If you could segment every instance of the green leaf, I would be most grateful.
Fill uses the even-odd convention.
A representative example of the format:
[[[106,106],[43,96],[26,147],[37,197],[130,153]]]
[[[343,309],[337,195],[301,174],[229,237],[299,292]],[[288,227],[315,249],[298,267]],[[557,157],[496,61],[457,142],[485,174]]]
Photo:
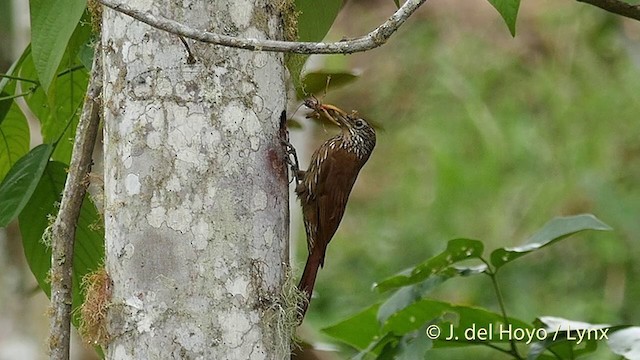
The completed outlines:
[[[15,61],[7,71],[6,74],[9,75],[15,75],[17,68],[18,70],[27,56],[30,56],[31,52],[31,47],[32,46],[28,45],[23,52],[18,60]],[[0,79],[0,91],[3,91],[5,87],[9,82],[14,81],[14,80],[7,78],[3,77],[1,78]]]
[[[305,63],[308,58],[308,55],[292,54],[285,54],[285,64],[288,69],[291,76],[291,79],[297,94],[303,92],[302,87],[301,73]]]
[[[454,268],[448,268],[439,273],[429,277],[428,279],[417,284],[403,287],[398,290],[381,305],[377,315],[377,318],[380,323],[384,323],[390,316],[424,297],[432,289],[457,274]]]
[[[356,80],[358,77],[355,73],[349,72],[314,71],[305,74],[302,80],[302,88],[297,88],[297,96],[298,100],[305,98],[312,94],[316,95],[318,94],[322,94],[326,91],[338,88]]]
[[[371,354],[378,354],[375,360],[393,360],[397,354],[398,350],[397,348],[397,344],[400,338],[391,333],[388,333],[383,336],[374,338],[367,348],[363,349],[360,353],[353,357],[353,360],[363,360],[368,358],[367,356]]]
[[[425,280],[417,284],[403,287],[398,290],[381,305],[377,315],[377,318],[380,323],[384,323],[390,316],[399,311],[420,300],[434,288],[450,278],[458,276],[467,276],[482,273],[487,269],[485,263],[475,267],[449,267],[435,274],[430,276]]]
[[[5,177],[9,170],[17,161],[29,151],[30,136],[29,127],[26,118],[13,99],[9,99],[0,101],[0,181]],[[0,81],[0,97],[15,95],[16,81],[3,78]],[[20,66],[24,55],[13,64],[7,73],[12,76],[16,68]]]
[[[2,125],[2,122],[9,111],[10,108],[13,102],[13,99],[7,99],[5,100],[0,100],[0,125]],[[9,97],[13,94],[14,90],[14,86],[13,86],[9,89],[5,89],[9,91],[10,92],[0,90],[0,99],[2,98]]]
[[[320,6],[316,0],[295,0],[296,11],[298,11],[298,40],[304,42],[314,42],[321,41],[327,34],[343,5],[343,0],[331,0],[323,1]]]
[[[392,333],[388,333],[381,337],[376,339],[365,349],[352,359],[355,360],[360,360],[368,358],[367,356],[371,354],[377,354],[376,360],[409,360],[425,358],[425,354],[432,346],[432,341],[427,338],[424,331],[426,324],[423,328],[401,336],[397,336]]]
[[[546,316],[537,318],[535,323],[538,328],[546,330],[545,337],[532,345],[529,353],[527,359],[535,359],[542,358],[544,352],[548,350],[554,355],[563,358],[575,358],[593,352],[597,349],[598,341],[607,339],[611,334],[620,330],[628,328],[627,326],[612,326],[604,324],[593,324],[565,319],[557,317]]]
[[[84,11],[86,4],[86,0],[30,0],[31,28],[31,42],[35,67],[44,91],[48,92],[68,43]]]
[[[491,254],[491,263],[495,266],[496,270],[510,262],[529,253],[555,243],[560,240],[582,231],[589,230],[594,230],[607,231],[612,229],[609,226],[590,214],[584,214],[573,216],[556,218],[545,224],[543,228],[533,235],[526,244],[518,247],[504,248],[495,249]]]
[[[504,335],[508,329],[520,329],[524,331],[533,329],[532,325],[514,318],[509,318],[509,323],[505,325],[503,315],[476,307],[457,305],[429,299],[424,299],[392,315],[384,324],[382,328],[382,333],[391,332],[398,335],[409,333],[428,324],[438,327],[439,333],[434,342],[434,347],[462,346],[475,345],[479,342],[506,342],[510,339]]]
[[[343,0],[331,0],[323,1],[320,6],[317,1],[311,0],[295,0],[295,5],[298,17],[297,20],[297,31],[298,41],[307,42],[319,42],[325,37],[336,18],[343,4]],[[305,63],[309,56],[307,55],[292,54],[287,56],[286,64],[291,76],[297,93],[301,92],[302,84],[300,77]]]
[[[77,57],[80,63],[84,66],[87,71],[90,71],[92,67],[94,54],[95,53],[95,49],[92,43],[83,43],[78,50]]]
[[[0,182],[7,175],[11,167],[23,156],[29,151],[30,134],[28,124],[24,115],[13,100],[8,101],[8,107],[3,115],[4,102],[0,103],[0,119],[4,119],[0,123]],[[1,96],[6,93],[0,93]]]
[[[551,340],[555,334],[550,334],[545,341],[533,343],[527,356],[527,360],[546,359],[575,359],[583,355],[596,351],[598,346],[597,341],[588,339],[581,341],[579,345],[573,341],[569,341],[565,338],[554,341]],[[549,356],[543,353],[548,350],[550,351]]]
[[[51,250],[43,240],[43,234],[52,221],[53,216],[58,212],[57,204],[60,200],[66,178],[66,165],[59,162],[49,162],[41,179],[31,199],[19,216],[19,224],[23,242],[26,259],[41,289],[50,297],[50,285],[48,281],[48,277],[51,264]],[[81,280],[88,273],[97,269],[104,258],[104,231],[100,224],[101,220],[95,206],[87,195],[83,201],[76,231],[76,239],[74,249],[73,287],[73,306],[74,310],[82,303]],[[79,315],[77,311],[74,311],[73,324],[78,327]]]
[[[499,13],[502,17],[507,25],[512,36],[515,36],[516,30],[516,20],[520,4],[520,0],[488,0]]]
[[[508,323],[505,323],[504,317],[500,314],[476,307],[459,305],[428,299],[424,299],[394,314],[383,324],[382,333],[392,333],[398,335],[406,334],[425,327],[431,330],[427,334],[433,341],[433,347],[453,347],[477,345],[483,343],[504,343],[515,337],[508,334],[517,332],[522,337],[515,339],[524,343],[530,339],[526,334],[533,334],[534,326],[524,321],[513,318],[508,318]]]
[[[52,84],[47,95],[40,87],[25,99],[30,109],[40,122],[44,142],[56,144],[52,159],[69,164],[75,131],[79,117],[79,110],[84,100],[88,82],[88,73],[78,57],[79,53],[91,40],[90,26],[83,21],[77,27],[70,40],[58,70],[60,74]],[[33,57],[28,57],[24,62],[21,68],[21,77],[32,78],[38,77]]]
[[[5,77],[0,77],[0,97],[8,96],[14,94],[16,86],[15,87],[16,80]],[[31,47],[29,44],[25,49],[18,60],[15,61],[7,71],[5,75],[11,75],[15,76],[22,65],[25,59],[31,55]],[[13,98],[8,100],[0,101],[0,126],[9,110],[10,107],[13,102]],[[23,86],[23,91],[25,90]]]
[[[381,292],[400,287],[414,284],[423,281],[429,277],[449,268],[453,264],[460,261],[472,258],[478,258],[483,254],[484,246],[481,241],[461,238],[450,240],[445,251],[427,260],[411,269],[406,270],[392,277],[386,279],[379,283],[373,286]]]
[[[399,342],[398,347],[397,356],[393,359],[402,360],[424,359],[427,352],[433,347],[433,342],[424,334],[428,325],[427,323],[419,329],[404,335]]]
[[[10,170],[0,185],[0,227],[6,227],[22,210],[30,199],[42,175],[53,150],[52,144],[41,144],[19,159],[16,163]]]
[[[402,336],[397,336],[392,333],[388,333],[370,344],[368,348],[359,353],[353,360],[365,359],[368,354],[378,354],[375,360],[405,360],[424,359],[426,354],[432,347],[433,343],[425,334],[425,330],[429,324],[425,324],[422,328],[406,334]]]
[[[379,336],[379,324],[376,318],[376,314],[380,305],[376,304],[367,308],[359,313],[348,318],[335,325],[322,329],[323,332],[332,337],[356,348],[360,350],[366,349],[371,342]]]

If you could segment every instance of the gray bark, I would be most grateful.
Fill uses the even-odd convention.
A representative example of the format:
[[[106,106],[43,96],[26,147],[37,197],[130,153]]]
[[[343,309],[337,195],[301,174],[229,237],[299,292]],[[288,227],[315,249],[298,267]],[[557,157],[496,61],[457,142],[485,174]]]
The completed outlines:
[[[290,336],[276,324],[277,310],[283,303],[280,295],[288,262],[288,181],[278,134],[280,112],[285,108],[285,73],[282,54],[247,51],[190,43],[198,62],[187,65],[187,52],[177,36],[154,29],[133,19],[105,8],[103,18],[103,36],[105,127],[105,197],[106,267],[113,281],[113,297],[108,322],[111,341],[106,350],[106,359],[271,359],[288,357]],[[215,1],[153,2],[137,0],[128,2],[130,6],[188,23],[195,27],[249,37],[280,39],[282,30],[276,7],[263,1]]]

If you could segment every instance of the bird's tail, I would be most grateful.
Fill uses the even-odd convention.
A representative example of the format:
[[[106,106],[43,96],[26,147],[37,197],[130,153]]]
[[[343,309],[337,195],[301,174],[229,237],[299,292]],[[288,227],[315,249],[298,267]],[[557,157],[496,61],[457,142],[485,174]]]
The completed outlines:
[[[309,255],[302,275],[300,281],[297,288],[307,296],[303,301],[299,308],[300,312],[300,319],[302,320],[304,317],[308,308],[310,302],[316,279],[317,273],[322,262],[322,257],[320,252],[316,252],[312,251]]]

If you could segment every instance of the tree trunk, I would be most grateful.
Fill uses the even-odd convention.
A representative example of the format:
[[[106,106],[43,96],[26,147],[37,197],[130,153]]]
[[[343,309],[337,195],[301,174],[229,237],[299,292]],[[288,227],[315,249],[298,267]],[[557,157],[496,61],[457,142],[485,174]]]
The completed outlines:
[[[187,64],[187,52],[179,37],[153,28],[105,8],[102,35],[104,67],[105,189],[106,268],[113,281],[113,296],[108,318],[111,341],[106,350],[106,359],[271,359],[288,357],[289,336],[277,322],[285,271],[288,266],[288,185],[283,150],[279,142],[279,117],[285,106],[285,73],[282,54],[244,51],[189,42],[197,61],[193,64]],[[278,12],[269,1],[232,1],[152,2],[136,0],[127,4],[205,30],[246,37],[281,39],[282,28]]]

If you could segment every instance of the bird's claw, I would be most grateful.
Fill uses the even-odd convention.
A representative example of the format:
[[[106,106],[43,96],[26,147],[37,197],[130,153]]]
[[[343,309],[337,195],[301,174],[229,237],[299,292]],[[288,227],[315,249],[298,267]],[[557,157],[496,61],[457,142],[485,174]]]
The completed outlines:
[[[298,185],[301,180],[299,176],[301,172],[299,167],[299,163],[296,150],[294,146],[290,143],[288,139],[281,138],[280,141],[285,150],[285,161],[289,166],[293,175],[293,180],[295,180]]]

